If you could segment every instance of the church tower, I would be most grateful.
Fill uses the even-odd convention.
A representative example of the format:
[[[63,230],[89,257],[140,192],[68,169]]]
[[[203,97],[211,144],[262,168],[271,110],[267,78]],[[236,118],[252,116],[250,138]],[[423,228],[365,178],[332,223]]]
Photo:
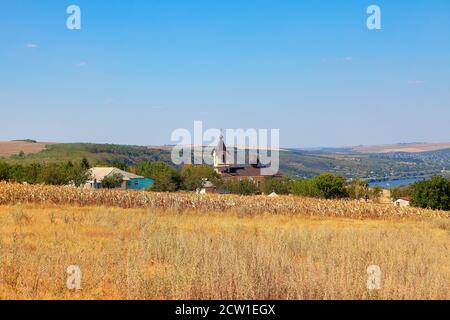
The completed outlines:
[[[220,173],[224,169],[229,167],[228,163],[227,162],[227,149],[223,139],[222,135],[218,144],[214,149],[212,153],[214,164],[214,168],[217,173]]]

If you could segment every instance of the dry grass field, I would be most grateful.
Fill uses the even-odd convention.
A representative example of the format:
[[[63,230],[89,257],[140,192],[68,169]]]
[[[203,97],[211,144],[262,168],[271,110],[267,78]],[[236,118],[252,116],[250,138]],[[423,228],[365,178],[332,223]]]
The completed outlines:
[[[96,193],[69,188],[43,187],[0,184],[0,299],[450,299],[450,222],[448,213],[414,209],[401,210],[390,206],[344,201],[324,201],[291,197],[269,199],[265,197],[201,196],[186,194],[154,194],[137,192],[103,191]],[[67,268],[71,265],[78,265],[82,272],[81,291],[71,291],[66,288]],[[381,290],[367,290],[367,268],[370,264],[381,266]]]

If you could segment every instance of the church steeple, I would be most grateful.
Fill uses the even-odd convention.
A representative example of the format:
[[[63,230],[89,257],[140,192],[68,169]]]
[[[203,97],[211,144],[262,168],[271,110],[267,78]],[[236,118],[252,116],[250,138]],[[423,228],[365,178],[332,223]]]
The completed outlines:
[[[214,168],[215,168],[217,172],[224,168],[228,167],[227,160],[227,149],[225,144],[223,135],[221,135],[220,138],[218,145],[215,147],[212,153],[213,157],[214,164]]]

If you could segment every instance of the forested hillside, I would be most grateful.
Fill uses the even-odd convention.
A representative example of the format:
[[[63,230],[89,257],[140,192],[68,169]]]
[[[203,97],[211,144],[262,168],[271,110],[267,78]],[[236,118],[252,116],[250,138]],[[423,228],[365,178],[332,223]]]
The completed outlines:
[[[418,153],[389,153],[371,154],[352,153],[347,150],[332,151],[328,150],[306,151],[294,149],[280,152],[280,173],[294,177],[312,177],[324,172],[331,172],[347,178],[380,179],[389,179],[415,177],[429,176],[442,173],[450,170],[450,149]],[[134,166],[143,160],[154,161],[162,161],[171,165],[170,148],[151,148],[143,146],[104,144],[72,143],[64,143],[62,144],[48,144],[43,151],[32,153],[19,152],[11,156],[0,158],[0,160],[10,163],[28,164],[33,163],[54,163],[72,161],[79,161],[85,158],[93,165],[108,165],[122,167]]]

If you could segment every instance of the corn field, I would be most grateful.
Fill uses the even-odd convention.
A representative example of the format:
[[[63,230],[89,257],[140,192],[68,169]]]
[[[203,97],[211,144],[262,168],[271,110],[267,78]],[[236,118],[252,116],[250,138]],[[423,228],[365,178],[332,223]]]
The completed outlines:
[[[416,217],[431,217],[450,218],[450,211],[436,211],[417,208],[397,208],[392,205],[369,203],[361,201],[339,200],[329,200],[306,198],[291,196],[281,196],[272,198],[265,196],[252,196],[220,195],[211,194],[201,195],[190,193],[157,193],[141,191],[111,190],[98,190],[40,185],[11,184],[2,182],[0,186],[0,205],[24,203],[77,205],[82,206],[99,206],[125,208],[145,208],[174,209],[181,212],[192,209],[205,212],[215,211],[222,212],[233,211],[245,215],[250,215],[266,213],[272,214],[297,215],[315,217],[342,217],[362,219],[369,218]]]
[[[60,187],[0,183],[0,299],[289,299],[450,299],[450,224],[449,213],[411,208],[402,209],[392,206],[353,201],[331,201],[293,197],[244,197],[227,195],[167,194],[114,190],[94,190]],[[375,291],[368,288],[368,267],[374,265],[381,269],[381,287]],[[69,266],[78,266],[82,274],[80,289],[70,289],[67,284]]]

